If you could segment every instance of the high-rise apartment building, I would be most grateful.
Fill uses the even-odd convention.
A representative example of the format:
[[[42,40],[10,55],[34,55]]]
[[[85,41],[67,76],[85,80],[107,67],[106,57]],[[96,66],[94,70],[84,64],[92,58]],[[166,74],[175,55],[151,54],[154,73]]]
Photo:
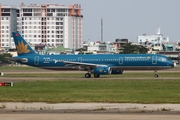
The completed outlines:
[[[0,4],[0,46],[1,50],[3,48],[10,47],[14,46],[14,42],[12,42],[11,33],[13,31],[17,31],[17,13],[18,9],[12,6],[4,6]]]
[[[32,4],[28,6],[24,5],[24,3],[23,3],[17,8],[9,8],[9,10],[12,14],[9,15],[9,20],[10,18],[8,25],[12,24],[13,27],[14,25],[14,29],[9,29],[8,33],[10,38],[11,31],[19,31],[22,35],[29,43],[34,44],[38,44],[40,43],[53,46],[62,46],[66,48],[76,49],[82,47],[83,39],[83,17],[81,13],[81,6],[77,4],[68,6],[56,4],[46,4],[42,5]],[[3,19],[7,19],[3,15],[3,11],[5,8],[5,6],[1,6],[0,16],[1,18],[0,26],[4,25],[7,21],[3,22],[2,18]],[[3,40],[2,35],[4,35],[2,29],[0,29],[1,33],[0,32],[1,36],[0,41],[3,43]],[[3,44],[1,44],[2,48]],[[13,19],[14,21],[11,20]]]

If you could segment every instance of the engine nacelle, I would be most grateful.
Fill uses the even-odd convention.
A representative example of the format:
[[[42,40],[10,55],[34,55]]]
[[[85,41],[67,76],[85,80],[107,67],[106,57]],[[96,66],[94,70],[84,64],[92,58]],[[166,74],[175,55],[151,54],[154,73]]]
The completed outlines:
[[[96,67],[95,69],[94,67],[93,73],[96,74],[100,75],[107,74],[111,74],[112,70],[110,67]]]
[[[123,70],[112,70],[111,74],[123,74]]]

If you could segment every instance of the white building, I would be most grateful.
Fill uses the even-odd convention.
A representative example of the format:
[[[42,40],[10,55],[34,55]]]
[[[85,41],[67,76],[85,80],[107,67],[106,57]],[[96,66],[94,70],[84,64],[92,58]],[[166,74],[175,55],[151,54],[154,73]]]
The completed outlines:
[[[140,36],[138,36],[138,44],[149,44],[147,43],[151,44],[164,43],[168,43],[169,42],[169,38],[167,37],[163,37],[163,35],[162,34],[158,35],[159,34],[155,35],[148,35],[144,34]]]
[[[88,44],[87,51],[90,52],[98,51],[99,52],[106,52],[107,51],[107,47],[106,43],[102,43],[99,41],[95,42],[89,42]]]
[[[147,35],[145,34],[138,36],[138,44],[145,45],[151,47],[155,50],[161,50],[162,49],[161,45],[164,44],[165,44],[169,43],[169,38],[167,37],[163,37],[163,36],[160,32],[160,27],[157,27],[156,32],[156,34],[154,35]]]
[[[24,5],[24,3],[23,3],[17,8],[9,8],[11,13],[8,19],[5,19],[7,18],[2,16],[4,15],[0,13],[0,17],[7,20],[3,21],[1,18],[1,26],[3,23],[3,26],[10,25],[14,27],[14,29],[10,29],[10,26],[6,27],[9,31],[4,32],[0,28],[1,34],[2,35],[7,35],[3,34],[8,32],[9,38],[7,39],[10,40],[11,32],[14,31],[19,31],[26,40],[32,44],[37,44],[41,43],[49,45],[56,47],[58,46],[62,46],[66,48],[76,49],[82,47],[83,39],[83,17],[81,13],[81,6],[77,4],[68,6],[56,4],[46,4],[42,5],[32,4],[28,6]],[[7,46],[12,47],[14,47],[8,44],[14,42],[9,41],[7,45],[4,42],[4,46],[1,44],[2,47]],[[5,6],[1,6],[1,10],[2,10],[6,7]],[[2,36],[0,40],[2,43],[3,41]],[[15,12],[14,15],[12,12]],[[11,20],[14,19],[13,21]]]
[[[0,47],[1,49],[6,48],[8,48],[14,46],[14,42],[12,42],[11,33],[13,31],[17,31],[17,13],[16,15],[17,8],[16,8],[12,6],[4,6],[0,4]]]

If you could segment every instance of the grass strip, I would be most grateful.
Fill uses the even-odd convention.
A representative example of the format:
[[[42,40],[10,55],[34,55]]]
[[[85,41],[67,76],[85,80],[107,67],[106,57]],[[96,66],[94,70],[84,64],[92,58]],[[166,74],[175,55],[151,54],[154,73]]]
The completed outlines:
[[[26,81],[15,83],[13,87],[0,87],[0,102],[41,102],[58,103],[87,102],[98,102],[119,103],[180,103],[180,91],[179,87],[180,85],[180,80],[165,80],[161,79],[155,80],[112,80],[111,79],[107,80],[101,80],[93,79],[91,80],[73,80],[67,81],[69,80],[51,81]]]

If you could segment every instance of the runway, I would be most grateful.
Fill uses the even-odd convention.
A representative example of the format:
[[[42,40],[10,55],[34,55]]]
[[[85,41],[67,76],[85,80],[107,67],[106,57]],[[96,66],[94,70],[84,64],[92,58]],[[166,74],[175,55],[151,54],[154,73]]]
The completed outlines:
[[[147,114],[83,114],[79,113],[77,114],[69,113],[71,114],[63,113],[61,114],[0,114],[0,119],[3,120],[179,120],[180,118],[180,116],[178,115],[173,115],[155,114],[151,115]]]
[[[86,71],[56,71],[40,69],[41,70],[15,70],[17,71],[13,70],[6,70],[0,71],[1,73],[2,71],[3,75],[8,74],[29,74],[27,73],[32,74],[36,74],[40,73],[38,74],[46,73],[50,74],[57,73],[55,74],[60,73],[78,73],[82,74],[82,77],[75,77],[77,78],[71,77],[66,78],[68,77],[8,77],[0,76],[0,82],[16,82],[29,81],[46,80],[50,80],[48,81],[55,80],[90,80],[94,79],[101,80],[109,80],[107,79],[116,80],[130,80],[128,79],[135,80],[145,80],[143,79],[150,80],[154,79],[156,80],[160,79],[169,80],[169,79],[174,80],[180,79],[179,77],[165,77],[161,76],[158,78],[154,78],[153,76],[151,77],[139,77],[133,78],[135,77],[122,78],[120,74],[119,77],[109,78],[103,77],[103,76],[99,78],[93,78],[95,77],[89,78],[85,78],[84,75],[86,72]],[[152,72],[153,75],[153,71],[125,71],[125,73],[131,73],[131,72],[135,73],[138,72],[136,73],[143,72]],[[169,70],[166,70],[162,71],[157,71],[160,72],[180,72],[176,70],[172,71],[172,70],[167,71]]]

